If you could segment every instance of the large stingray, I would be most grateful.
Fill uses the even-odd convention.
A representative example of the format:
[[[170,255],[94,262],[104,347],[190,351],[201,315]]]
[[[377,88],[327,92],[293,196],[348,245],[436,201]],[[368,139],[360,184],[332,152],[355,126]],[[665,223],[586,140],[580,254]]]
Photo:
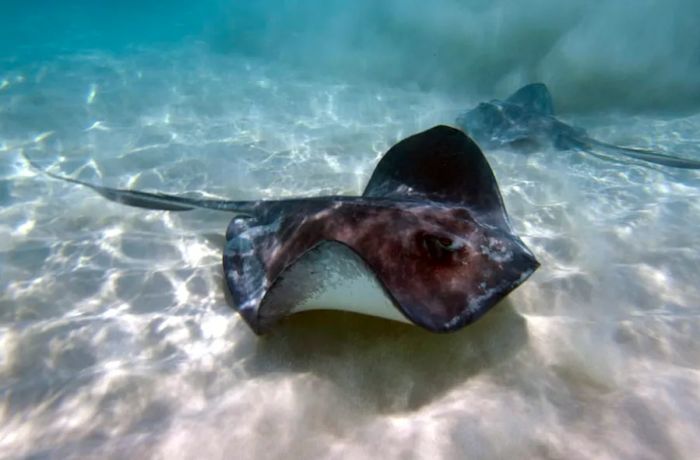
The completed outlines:
[[[223,261],[224,274],[235,308],[257,334],[264,332],[279,319],[297,311],[316,309],[348,310],[412,323],[435,332],[452,331],[473,322],[532,274],[538,266],[535,257],[511,229],[494,175],[479,147],[460,130],[444,126],[438,126],[398,142],[386,153],[377,166],[362,196],[331,196],[263,201],[230,201],[201,199],[104,187],[43,171],[52,177],[89,187],[109,200],[143,208],[178,211],[202,208],[235,213],[227,230]]]
[[[584,129],[566,124],[555,117],[552,95],[543,83],[534,83],[522,87],[504,101],[494,100],[478,104],[475,108],[457,117],[457,124],[483,146],[490,148],[510,147],[519,150],[530,150],[546,145],[550,145],[559,150],[567,150],[571,149],[611,156],[622,155],[649,162],[671,167],[690,169],[700,169],[700,161],[671,156],[648,150],[616,146],[590,138]]]

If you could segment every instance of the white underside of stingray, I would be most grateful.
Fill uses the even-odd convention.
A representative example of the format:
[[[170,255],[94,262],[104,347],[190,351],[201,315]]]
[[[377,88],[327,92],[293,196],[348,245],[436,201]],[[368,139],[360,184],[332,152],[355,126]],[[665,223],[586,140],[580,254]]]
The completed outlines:
[[[409,320],[400,312],[389,298],[374,274],[368,268],[364,262],[351,250],[341,245],[326,244],[323,248],[314,255],[313,267],[316,273],[308,276],[314,276],[314,283],[307,295],[293,311],[297,312],[315,310],[329,310],[346,311],[398,321],[411,324]],[[297,265],[296,268],[306,269]]]

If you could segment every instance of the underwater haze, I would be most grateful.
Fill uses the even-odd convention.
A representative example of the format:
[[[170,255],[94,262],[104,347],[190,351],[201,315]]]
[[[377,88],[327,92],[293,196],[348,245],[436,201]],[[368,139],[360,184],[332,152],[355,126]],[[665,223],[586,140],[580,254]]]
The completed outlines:
[[[559,118],[587,128],[593,138],[700,160],[700,4],[695,0],[642,1],[328,0],[171,1],[166,6],[141,2],[9,0],[0,4],[0,458],[412,458],[694,459],[700,451],[700,173],[627,160],[615,162],[578,152],[545,149],[525,154],[509,150],[486,150],[515,229],[542,264],[536,274],[478,322],[453,334],[433,334],[405,324],[340,312],[308,312],[289,317],[265,337],[255,336],[227,302],[221,266],[223,236],[230,215],[204,211],[177,213],[136,209],[108,202],[92,191],[37,174],[22,155],[57,173],[110,186],[174,193],[197,192],[239,200],[360,193],[382,153],[399,139],[438,124],[453,124],[456,116],[482,101],[505,97],[525,83],[543,81],[552,89]]]

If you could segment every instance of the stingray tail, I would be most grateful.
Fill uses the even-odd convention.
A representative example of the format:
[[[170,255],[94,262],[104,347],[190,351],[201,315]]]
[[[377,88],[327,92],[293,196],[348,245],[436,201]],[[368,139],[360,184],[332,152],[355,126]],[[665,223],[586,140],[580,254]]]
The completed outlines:
[[[618,153],[628,157],[670,167],[685,169],[700,169],[700,161],[686,158],[671,156],[648,150],[616,146],[599,141],[591,140],[591,145],[602,149],[608,153]]]
[[[121,189],[106,187],[53,173],[41,167],[22,152],[24,159],[36,170],[52,178],[90,188],[108,200],[130,206],[154,210],[181,211],[187,211],[195,209],[206,209],[229,212],[245,215],[253,215],[254,209],[254,202],[246,201],[235,201],[191,198],[160,193],[151,193],[135,190]]]

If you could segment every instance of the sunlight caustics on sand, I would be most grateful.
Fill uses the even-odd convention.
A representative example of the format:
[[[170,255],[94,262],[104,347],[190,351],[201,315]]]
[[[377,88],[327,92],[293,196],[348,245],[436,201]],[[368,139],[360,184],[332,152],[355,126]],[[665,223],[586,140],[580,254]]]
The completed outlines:
[[[498,94],[455,95],[439,88],[440,81],[396,86],[391,78],[345,78],[331,71],[316,74],[259,56],[223,52],[193,39],[171,46],[149,46],[117,52],[96,49],[33,59],[4,59],[0,68],[0,457],[65,458],[260,458],[435,458],[692,458],[700,449],[700,315],[700,231],[700,173],[630,162],[614,163],[575,152],[541,151],[525,155],[509,151],[487,151],[513,224],[542,265],[532,278],[476,324],[451,335],[434,335],[405,324],[338,312],[306,312],[287,319],[267,337],[256,337],[227,304],[219,259],[228,215],[203,211],[174,213],[139,210],[109,203],[89,190],[40,176],[22,158],[22,152],[52,171],[108,185],[176,193],[188,191],[235,199],[360,193],[381,154],[398,139],[440,123],[450,123],[459,112]],[[700,159],[700,115],[689,110],[632,116],[612,105],[598,114],[570,112],[567,119],[587,127],[596,138]]]

